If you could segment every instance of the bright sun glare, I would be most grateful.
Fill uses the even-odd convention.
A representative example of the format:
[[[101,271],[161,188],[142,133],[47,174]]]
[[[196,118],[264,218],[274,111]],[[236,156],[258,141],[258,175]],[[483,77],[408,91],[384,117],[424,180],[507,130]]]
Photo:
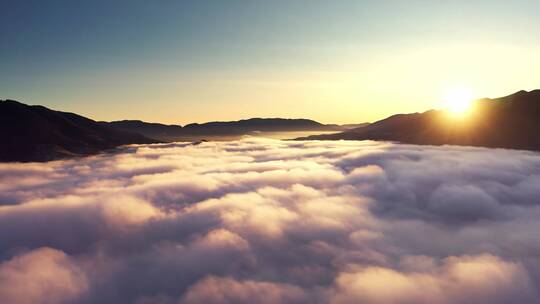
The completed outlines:
[[[471,108],[473,99],[473,96],[470,90],[463,88],[458,88],[447,91],[444,97],[445,104],[445,108],[451,112],[452,114],[461,116],[467,114]]]

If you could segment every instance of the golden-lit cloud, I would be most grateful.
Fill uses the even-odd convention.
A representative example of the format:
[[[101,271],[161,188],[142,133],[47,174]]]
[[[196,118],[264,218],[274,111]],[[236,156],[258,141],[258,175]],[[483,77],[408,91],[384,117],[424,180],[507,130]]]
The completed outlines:
[[[368,141],[281,141],[250,138],[234,142],[175,143],[124,147],[114,153],[48,163],[0,164],[0,231],[10,232],[0,234],[0,303],[105,303],[165,304],[192,303],[320,303],[413,304],[534,303],[540,294],[540,264],[536,258],[540,244],[536,232],[540,227],[540,158],[537,153],[511,150],[445,146],[441,147],[405,145]]]
[[[85,292],[88,287],[87,279],[82,269],[63,252],[58,250],[44,247],[22,254],[0,264],[0,298],[3,303],[32,304],[38,303],[43,304],[66,303],[78,297]]]
[[[337,287],[331,303],[364,303],[371,304],[382,303],[389,304],[412,303],[424,304],[433,303],[505,303],[514,301],[523,295],[531,292],[530,280],[524,268],[520,265],[505,261],[491,255],[481,255],[477,256],[450,257],[443,261],[441,265],[431,265],[420,272],[403,272],[393,269],[372,266],[355,270],[353,266],[350,271],[339,274],[336,280]]]

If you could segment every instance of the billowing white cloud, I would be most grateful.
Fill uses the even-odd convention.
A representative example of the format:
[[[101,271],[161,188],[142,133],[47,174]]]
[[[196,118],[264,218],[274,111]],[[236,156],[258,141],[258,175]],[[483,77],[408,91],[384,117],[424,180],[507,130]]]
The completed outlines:
[[[86,277],[79,267],[67,256],[63,252],[53,249],[44,247],[30,252],[24,253],[0,264],[0,298],[3,303],[34,304],[50,304],[67,302],[79,296],[86,291],[87,286]]]
[[[480,255],[477,256],[450,257],[443,261],[443,265],[435,265],[431,258],[421,257],[408,257],[408,262],[414,270],[405,272],[388,268],[376,266],[358,266],[338,275],[332,303],[415,303],[420,304],[427,303],[512,303],[533,300],[528,275],[521,265],[503,261],[491,255]]]
[[[303,290],[298,287],[285,284],[250,281],[238,281],[228,278],[207,277],[189,288],[181,302],[187,304],[204,303],[213,304],[224,303],[228,304],[239,303],[259,303],[263,304],[280,303],[298,303],[306,301],[306,296]]]
[[[448,146],[440,147],[405,145],[380,142],[279,141],[258,139],[247,139],[233,142],[210,142],[194,145],[183,143],[124,147],[116,153],[49,163],[0,164],[0,232],[0,275],[0,303],[133,303],[138,304],[203,303],[364,303],[368,304],[419,303],[536,303],[540,293],[540,183],[540,154],[532,152]]]

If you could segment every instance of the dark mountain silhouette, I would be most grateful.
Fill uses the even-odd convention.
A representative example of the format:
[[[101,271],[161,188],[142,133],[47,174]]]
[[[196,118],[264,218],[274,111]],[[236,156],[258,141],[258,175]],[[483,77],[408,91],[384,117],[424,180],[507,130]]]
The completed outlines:
[[[405,143],[441,145],[445,144],[540,150],[540,90],[523,91],[504,97],[492,99],[487,98],[476,101],[473,113],[463,118],[453,117],[448,112],[441,110],[431,110],[423,113],[397,114],[371,124],[360,124],[359,128],[347,129],[352,126],[326,125],[307,119],[257,118],[235,121],[181,125],[168,125],[132,120],[109,122],[97,122],[76,114],[51,110],[42,106],[31,106],[10,100],[0,101],[0,161],[43,161],[72,156],[92,154],[126,144],[138,144],[177,140],[201,140],[207,137],[227,137],[232,138],[260,132],[333,131],[337,133],[305,137],[300,139],[332,140],[336,139],[359,140],[367,139],[396,141]]]
[[[272,118],[252,118],[238,121],[216,122],[211,122],[200,124],[195,123],[186,125],[183,129],[187,132],[205,134],[219,134],[217,133],[227,134],[232,133],[243,134],[251,132],[277,132],[300,131],[340,131],[344,129],[336,125],[327,125],[308,119],[294,119]]]
[[[431,110],[423,113],[403,114],[394,115],[366,126],[335,134],[311,136],[298,139],[327,140],[345,139],[350,140],[386,140],[406,143],[440,145],[447,144],[506,148],[536,150],[540,150],[540,90],[527,92],[523,91],[504,97],[493,99],[486,98],[475,101],[472,113],[461,118],[453,116],[446,111],[438,110]]]
[[[182,126],[178,125],[169,125],[157,123],[151,123],[138,120],[120,120],[122,121],[104,122],[99,122],[101,125],[124,131],[132,132],[140,134],[157,140],[168,141],[184,134]]]
[[[245,135],[255,134],[259,132],[287,132],[310,131],[344,131],[346,128],[336,125],[327,125],[308,119],[259,118],[248,119],[235,121],[223,121],[209,122],[200,124],[196,123],[189,124],[183,127],[179,125],[167,125],[155,123],[151,123],[135,120],[128,120],[108,122],[99,122],[103,125],[126,131],[136,132],[151,138],[168,141],[177,140],[188,140],[190,141],[203,139],[207,137],[222,137],[226,138],[237,137]]]
[[[76,114],[51,110],[42,106],[31,106],[12,100],[0,101],[0,161],[46,161],[69,156],[88,155],[126,144],[134,144],[153,143],[157,141],[135,133],[122,131],[104,126],[92,120]]]

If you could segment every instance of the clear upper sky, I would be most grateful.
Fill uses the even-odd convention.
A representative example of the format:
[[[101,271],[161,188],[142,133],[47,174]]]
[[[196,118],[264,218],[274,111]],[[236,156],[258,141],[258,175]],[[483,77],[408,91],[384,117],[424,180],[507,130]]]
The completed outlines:
[[[135,119],[171,123],[202,122],[212,120],[230,120],[252,117],[304,117],[330,123],[350,123],[376,120],[395,113],[414,112],[437,107],[444,91],[456,87],[467,87],[478,97],[495,97],[519,90],[540,88],[540,1],[293,1],[178,1],[166,0],[144,1],[38,1],[0,0],[0,97],[79,113],[98,120]]]

